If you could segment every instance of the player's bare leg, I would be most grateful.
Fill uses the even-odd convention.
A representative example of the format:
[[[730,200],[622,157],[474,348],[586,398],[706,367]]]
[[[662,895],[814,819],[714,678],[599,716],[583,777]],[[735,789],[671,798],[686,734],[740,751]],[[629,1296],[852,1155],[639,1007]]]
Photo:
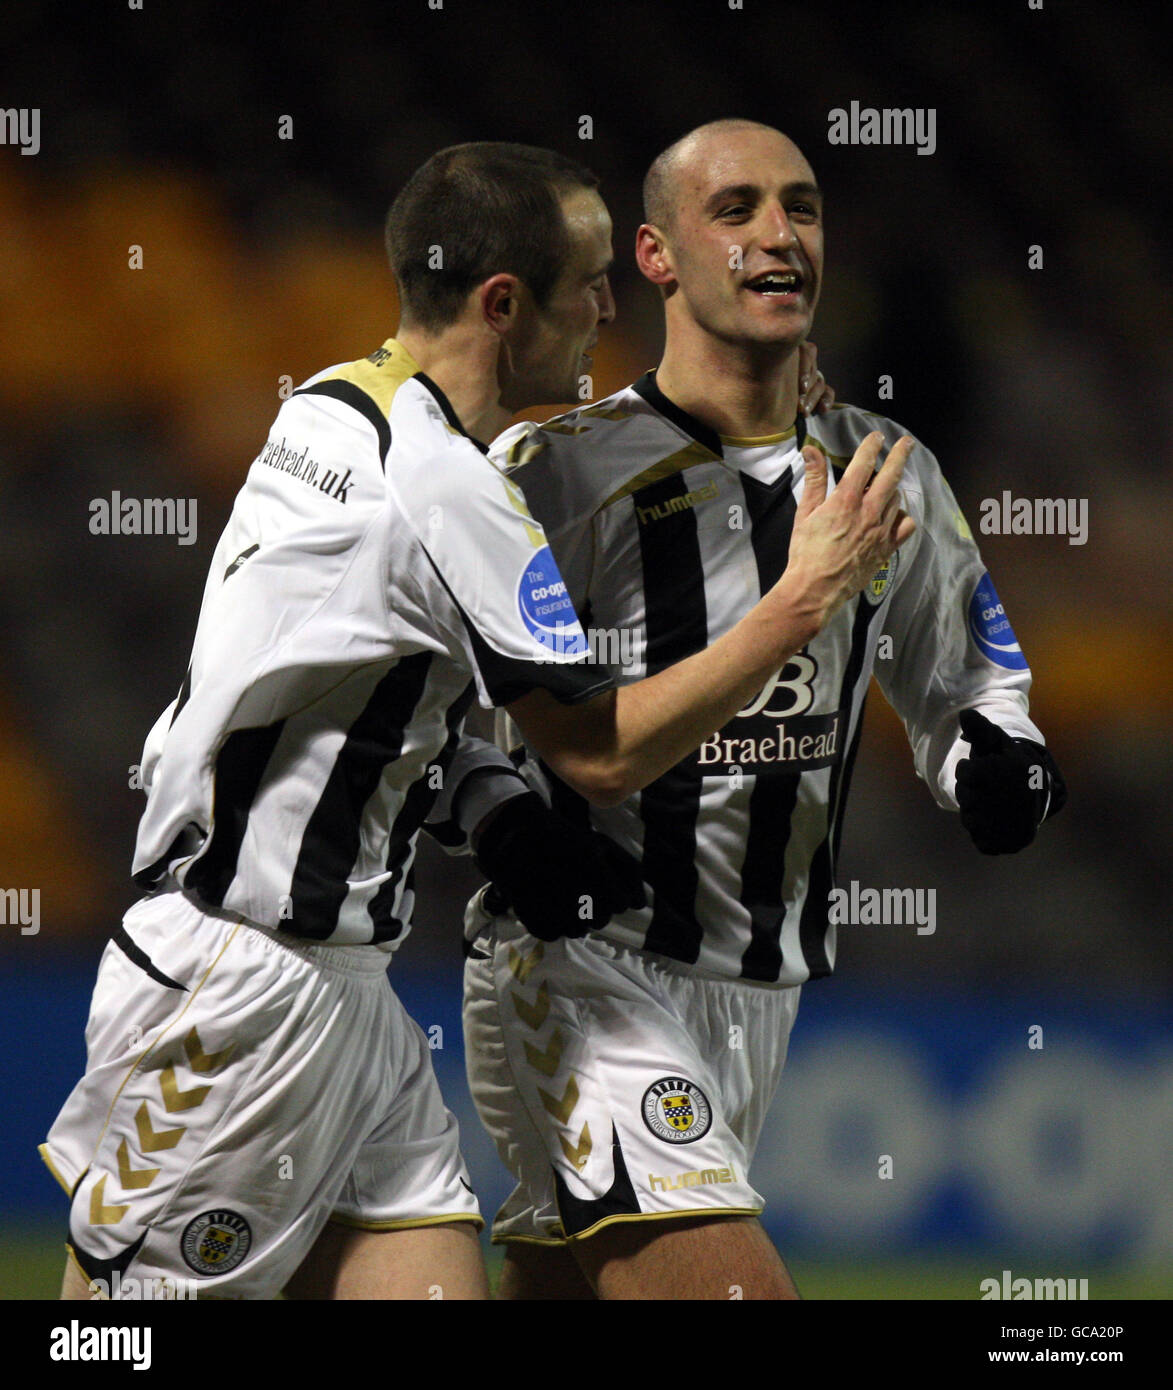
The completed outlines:
[[[59,1298],[64,1301],[92,1300],[95,1296],[90,1289],[88,1282],[72,1257],[67,1256],[61,1290]]]
[[[387,1232],[371,1232],[328,1222],[313,1248],[285,1290],[286,1298],[306,1300],[480,1300],[489,1298],[488,1284],[477,1231],[470,1222],[454,1222]]]
[[[596,1295],[571,1251],[566,1246],[511,1243],[507,1245],[496,1297],[501,1300],[594,1300]]]
[[[756,1217],[703,1217],[668,1221],[617,1223],[572,1246],[580,1266],[602,1299],[694,1299],[797,1300],[800,1296],[782,1259]]]

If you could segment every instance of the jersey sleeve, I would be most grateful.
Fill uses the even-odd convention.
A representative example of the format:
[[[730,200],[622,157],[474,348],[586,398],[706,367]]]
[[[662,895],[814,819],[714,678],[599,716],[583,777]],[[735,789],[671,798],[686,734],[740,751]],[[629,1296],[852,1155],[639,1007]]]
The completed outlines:
[[[614,686],[610,670],[591,661],[588,642],[543,529],[531,513],[522,489],[465,437],[452,430],[446,440],[424,452],[392,448],[388,463],[388,484],[413,531],[422,554],[420,585],[434,600],[436,613],[446,606],[459,616],[451,631],[476,681],[480,702],[486,707],[507,705],[535,688],[547,689],[563,703],[578,703]]]
[[[379,530],[386,499],[376,438],[371,426],[350,407],[325,397],[295,394],[280,409],[264,447],[252,465],[214,552],[206,583],[189,666],[179,694],[150,731],[143,754],[143,782],[149,801],[140,826],[133,871],[141,883],[153,884],[173,844],[192,842],[184,827],[193,822],[203,838],[212,828],[216,759],[229,736],[238,731],[280,730],[282,719],[320,699],[356,665],[385,659],[392,651],[380,572]]]
[[[918,443],[901,487],[905,508],[918,524],[915,534],[898,552],[893,590],[878,647],[875,674],[882,690],[905,724],[917,770],[943,808],[958,809],[954,791],[957,762],[968,755],[969,745],[960,736],[958,717],[962,709],[975,708],[1010,735],[1043,742],[1043,736],[1028,715],[1031,672],[968,525],[934,456]]]
[[[446,775],[444,786],[433,805],[423,828],[450,854],[468,853],[473,832],[489,812],[497,806],[529,791],[529,787],[508,755],[492,744],[465,731],[461,737]]]

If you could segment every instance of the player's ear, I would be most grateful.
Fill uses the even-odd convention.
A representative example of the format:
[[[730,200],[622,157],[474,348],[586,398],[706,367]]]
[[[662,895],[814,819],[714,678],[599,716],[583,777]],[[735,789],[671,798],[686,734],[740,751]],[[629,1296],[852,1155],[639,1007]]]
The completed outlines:
[[[480,314],[484,322],[497,333],[503,334],[516,324],[520,303],[519,282],[516,276],[504,272],[490,278],[482,283],[475,292],[478,300]]]
[[[641,272],[654,284],[663,285],[671,283],[675,278],[671,265],[671,257],[662,231],[653,224],[644,223],[637,230],[635,251],[637,264]]]

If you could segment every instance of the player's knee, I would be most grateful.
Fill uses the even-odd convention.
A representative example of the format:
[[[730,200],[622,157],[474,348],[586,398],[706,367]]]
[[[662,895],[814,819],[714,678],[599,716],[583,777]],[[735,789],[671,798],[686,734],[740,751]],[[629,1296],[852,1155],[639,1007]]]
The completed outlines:
[[[670,1221],[618,1223],[575,1245],[575,1253],[583,1270],[603,1299],[623,1299],[651,1297],[789,1301],[800,1297],[781,1257],[756,1218],[700,1216]]]

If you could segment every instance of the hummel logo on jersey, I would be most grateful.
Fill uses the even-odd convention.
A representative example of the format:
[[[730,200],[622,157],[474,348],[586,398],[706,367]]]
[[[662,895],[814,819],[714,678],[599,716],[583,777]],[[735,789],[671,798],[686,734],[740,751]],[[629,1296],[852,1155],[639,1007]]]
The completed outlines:
[[[700,488],[649,507],[636,507],[637,517],[640,524],[645,525],[696,506],[700,502],[715,499],[718,494],[718,486],[715,481]]]
[[[288,445],[283,435],[280,441],[269,440],[256,462],[286,473],[332,498],[346,504],[352,483],[350,468],[340,479],[336,470],[327,469],[319,481],[319,463],[308,456],[308,445],[299,453]]]

